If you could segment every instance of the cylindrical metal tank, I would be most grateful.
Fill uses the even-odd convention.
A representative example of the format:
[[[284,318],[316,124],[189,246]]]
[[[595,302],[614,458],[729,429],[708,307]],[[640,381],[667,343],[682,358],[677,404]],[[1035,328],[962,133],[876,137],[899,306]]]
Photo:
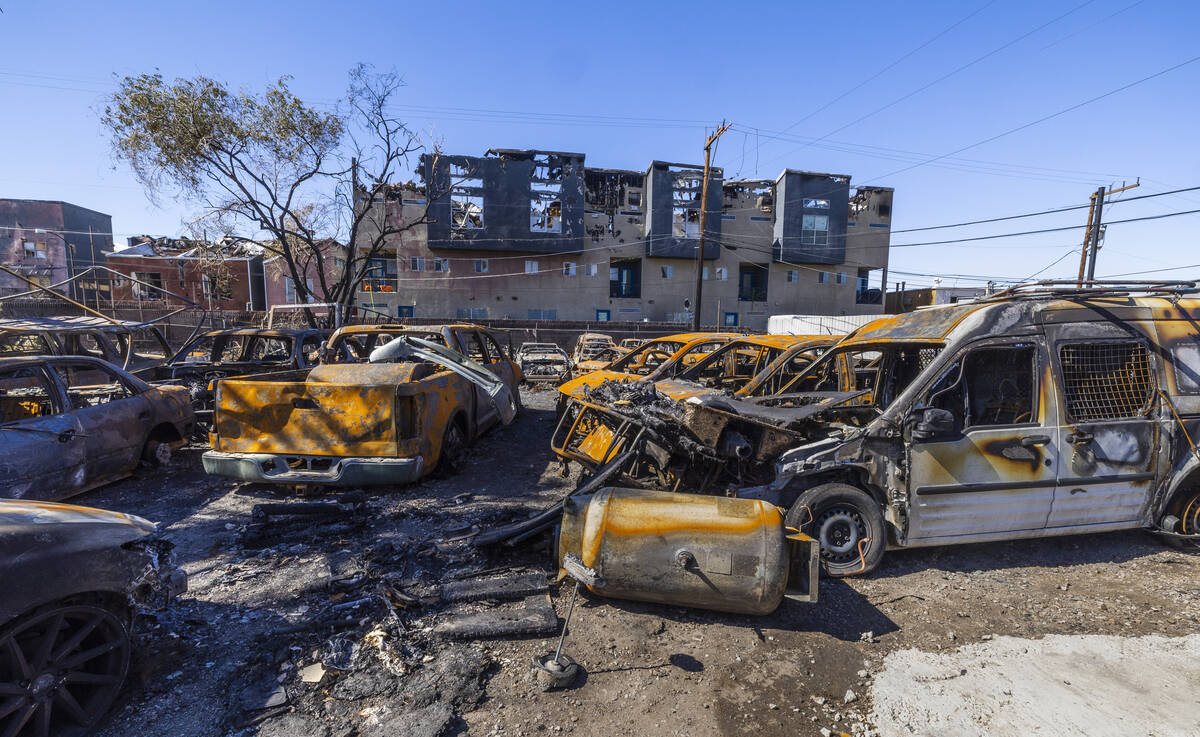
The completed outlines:
[[[787,588],[790,556],[780,509],[764,501],[622,488],[605,488],[592,495],[570,497],[565,504],[557,552],[559,564],[566,553],[573,553],[603,578],[603,584],[588,589],[602,596],[750,614],[768,614],[779,606]]]

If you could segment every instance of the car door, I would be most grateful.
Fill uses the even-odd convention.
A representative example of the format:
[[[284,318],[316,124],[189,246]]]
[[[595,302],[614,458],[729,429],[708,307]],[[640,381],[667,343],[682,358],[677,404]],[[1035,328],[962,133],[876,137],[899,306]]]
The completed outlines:
[[[125,476],[136,467],[146,440],[151,409],[146,399],[113,368],[99,361],[57,361],[53,365],[84,440],[84,483],[89,487]]]
[[[456,330],[456,336],[461,346],[460,350],[468,357],[497,374],[496,369],[492,369],[481,338],[478,332],[474,330]],[[476,426],[481,431],[499,420],[498,412],[484,388],[472,383],[475,399]]]
[[[84,438],[75,418],[68,412],[64,412],[64,403],[58,387],[41,365],[26,365],[0,370],[0,497],[58,501],[84,489],[84,478],[82,468]]]
[[[515,391],[519,380],[519,369],[510,357],[508,351],[504,350],[498,340],[490,334],[483,331],[482,336],[489,361],[488,368],[506,383],[511,390]]]
[[[909,439],[910,541],[1043,530],[1051,509],[1057,477],[1056,429],[1059,411],[1052,394],[1041,390],[1050,382],[1045,343],[1040,337],[1005,343],[993,343],[966,348],[934,381],[905,426]],[[930,411],[948,411],[953,417],[953,427],[919,437]]]
[[[1054,360],[1065,415],[1058,431],[1059,479],[1048,527],[1068,527],[1087,525],[1139,524],[1155,477],[1159,427],[1151,415],[1160,383],[1153,353],[1146,340],[1114,325],[1094,324],[1087,329],[1096,333],[1088,339],[1080,339],[1078,331],[1071,332],[1064,326],[1047,326],[1049,335],[1064,337],[1056,342]]]

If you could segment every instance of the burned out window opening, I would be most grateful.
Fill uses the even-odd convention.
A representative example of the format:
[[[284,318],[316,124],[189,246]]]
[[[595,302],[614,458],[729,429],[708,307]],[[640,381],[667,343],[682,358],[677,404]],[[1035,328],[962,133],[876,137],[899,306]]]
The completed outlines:
[[[766,301],[767,297],[769,266],[765,264],[744,263],[739,266],[738,297],[739,301]]]
[[[855,406],[868,406],[880,411],[886,409],[921,373],[940,353],[942,346],[925,344],[892,344],[894,345],[851,347],[827,353],[782,387],[780,394],[820,392],[865,392],[859,396],[850,398],[847,402]]]
[[[1195,395],[1200,394],[1200,344],[1194,343],[1182,343],[1174,346],[1171,350],[1172,361],[1174,368],[1177,393],[1183,395]]]
[[[610,298],[640,298],[641,274],[641,259],[625,259],[623,260],[611,260],[610,265]]]
[[[0,373],[0,427],[24,420],[58,414],[60,410],[56,396],[46,376],[38,367],[21,367]]]
[[[673,172],[672,201],[672,235],[677,238],[695,239],[699,238],[701,197],[703,178],[702,172],[691,169]]]
[[[830,205],[830,201],[827,199],[817,199],[805,198],[803,201],[803,207],[807,209],[829,209]]]
[[[1072,421],[1106,420],[1138,417],[1148,409],[1155,391],[1148,347],[1140,341],[1064,344],[1059,346],[1059,359],[1062,372],[1063,395],[1068,415]]]
[[[954,416],[956,432],[976,427],[1019,425],[1038,422],[1037,391],[1037,346],[1031,343],[1009,345],[988,346],[972,349],[946,369],[927,392],[928,399],[922,406],[947,410]]]
[[[542,154],[534,157],[530,185],[530,232],[562,233],[562,193],[564,172],[562,166],[552,161],[550,156]]]
[[[0,357],[32,355],[47,355],[51,353],[50,347],[44,336],[33,334],[8,333],[0,335]]]
[[[54,367],[67,391],[68,399],[74,409],[81,409],[106,404],[131,397],[134,393],[119,376],[105,368],[90,364],[59,364]]]
[[[134,272],[132,275],[135,280],[132,285],[132,293],[136,300],[158,300],[164,298],[162,293],[163,281],[161,272]]]

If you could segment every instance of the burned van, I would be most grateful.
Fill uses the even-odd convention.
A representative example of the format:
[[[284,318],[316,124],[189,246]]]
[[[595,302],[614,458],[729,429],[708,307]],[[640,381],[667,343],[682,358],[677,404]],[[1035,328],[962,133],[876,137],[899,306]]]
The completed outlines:
[[[739,492],[739,496],[763,496],[788,509],[787,522],[821,541],[824,570],[835,577],[871,571],[887,549],[1146,528],[1179,542],[1200,541],[1200,454],[1194,445],[1200,430],[1200,303],[1192,283],[1103,285],[1078,290],[1046,281],[972,303],[931,308],[876,320],[848,336],[795,378],[787,392],[757,401],[762,410],[787,414],[809,441],[780,455],[773,483]]]

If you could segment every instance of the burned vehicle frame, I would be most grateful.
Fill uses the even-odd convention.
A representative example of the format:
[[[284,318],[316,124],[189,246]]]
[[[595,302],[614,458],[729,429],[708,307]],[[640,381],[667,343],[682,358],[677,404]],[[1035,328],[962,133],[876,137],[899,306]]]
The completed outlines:
[[[24,737],[85,733],[96,725],[120,694],[134,645],[130,630],[137,612],[162,610],[187,587],[186,574],[172,563],[172,544],[158,537],[155,524],[135,516],[64,504],[24,501],[0,501],[0,638],[0,734]]]
[[[551,382],[558,383],[571,377],[571,359],[564,349],[553,343],[523,343],[516,353],[516,360],[525,382],[530,384]]]
[[[764,473],[744,484],[653,483],[653,473],[639,475],[653,487],[763,499],[788,509],[787,524],[820,540],[825,571],[835,577],[871,571],[887,549],[1145,528],[1176,542],[1200,541],[1200,455],[1194,443],[1200,424],[1200,308],[1193,283],[1092,283],[1081,289],[1072,284],[1041,282],[971,303],[930,308],[878,320],[849,335],[798,376],[783,395],[722,400],[724,407],[706,408],[741,420],[758,419],[792,435],[768,482]],[[626,429],[609,437],[593,428],[569,445],[556,433],[556,443],[567,451],[602,460],[634,438]],[[650,417],[632,417],[636,396],[616,408],[638,432],[655,440],[687,423],[686,414],[663,415],[653,402]],[[719,437],[696,456],[736,452],[737,443]],[[653,446],[634,454],[631,464],[655,464]]]

